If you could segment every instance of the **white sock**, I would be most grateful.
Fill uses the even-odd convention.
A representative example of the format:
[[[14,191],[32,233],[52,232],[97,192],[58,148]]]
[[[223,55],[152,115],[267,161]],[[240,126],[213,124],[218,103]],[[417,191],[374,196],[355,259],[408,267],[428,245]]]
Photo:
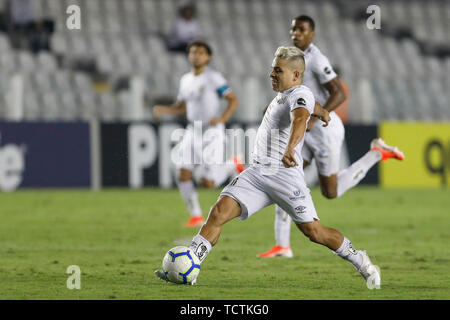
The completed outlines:
[[[339,256],[353,264],[358,271],[362,263],[362,256],[353,247],[350,240],[345,237],[344,238],[343,242],[340,247],[340,248],[335,251],[334,253]]]
[[[275,205],[276,210],[275,221],[275,237],[277,245],[283,247],[290,247],[290,237],[291,219],[289,215],[281,208],[277,205]]]
[[[190,247],[199,259],[201,263],[206,257],[209,253],[211,251],[212,247],[211,243],[198,233],[193,239],[191,244]]]
[[[202,216],[202,213],[198,198],[198,195],[192,180],[183,182],[178,181],[178,187],[185,203],[191,216],[195,217],[200,216]]]
[[[361,158],[355,162],[349,167],[343,170],[338,173],[337,182],[337,197],[342,196],[345,192],[358,184],[366,175],[369,169],[381,160],[381,153],[375,150],[368,152]]]

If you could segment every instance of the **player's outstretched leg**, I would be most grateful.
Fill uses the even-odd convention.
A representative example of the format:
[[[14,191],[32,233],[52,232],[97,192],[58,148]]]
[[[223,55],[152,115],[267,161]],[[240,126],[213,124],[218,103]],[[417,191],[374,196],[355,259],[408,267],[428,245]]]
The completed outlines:
[[[318,220],[307,223],[297,224],[298,228],[313,242],[326,246],[330,249],[337,255],[351,263],[355,268],[372,287],[380,288],[381,282],[381,278],[379,270],[370,260],[366,252],[362,250],[355,250],[352,245],[349,239],[343,236],[338,230],[322,226]]]
[[[361,158],[355,162],[349,167],[339,172],[337,178],[337,192],[336,196],[338,197],[342,196],[345,192],[358,184],[366,175],[370,168],[380,161],[385,161],[391,158],[402,160],[404,159],[404,153],[397,148],[387,145],[381,138],[373,139],[370,145],[370,151],[368,152]]]
[[[241,214],[241,210],[240,206],[233,198],[226,196],[222,196],[211,209],[207,219],[197,235],[193,237],[190,247],[201,263],[206,257],[217,242],[219,238],[223,225],[227,222]],[[155,276],[166,281],[171,281],[165,274],[163,270],[155,270]]]
[[[288,214],[277,205],[275,205],[276,210],[275,221],[275,233],[276,245],[266,252],[259,254],[258,257],[268,258],[275,257],[284,257],[289,258],[293,257],[293,253],[290,246],[290,234],[291,222],[292,220]]]
[[[191,248],[197,256],[201,262],[203,261],[211,249],[217,242],[219,238],[223,225],[227,222],[241,214],[241,208],[237,201],[228,196],[222,196],[211,209],[207,219],[201,228],[199,232],[193,239],[191,244]]]

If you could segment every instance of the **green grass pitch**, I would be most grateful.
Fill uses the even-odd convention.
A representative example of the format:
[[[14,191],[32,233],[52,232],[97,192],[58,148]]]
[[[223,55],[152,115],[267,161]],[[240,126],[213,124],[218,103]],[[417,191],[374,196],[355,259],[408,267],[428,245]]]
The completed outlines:
[[[161,267],[162,259],[167,250],[177,245],[188,244],[198,229],[186,229],[181,226],[189,217],[177,190],[146,189],[137,191],[115,189],[98,192],[83,190],[31,190],[0,194],[0,299],[265,299],[450,299],[450,195],[448,189],[381,189],[373,187],[356,187],[340,199],[328,200],[321,196],[318,189],[313,189],[312,194],[322,224],[338,229],[351,240],[357,249],[366,249],[374,264],[381,268],[382,281],[381,290],[368,290],[361,276],[349,263],[339,258],[326,248],[310,242],[292,225],[291,236],[294,258],[259,259],[255,256],[274,244],[274,207],[268,207],[246,221],[235,220],[225,225],[218,243],[203,264],[196,286],[178,286],[161,281],[154,276],[153,271]],[[81,289],[69,290],[66,286],[67,277],[66,270],[72,264],[81,268]],[[199,190],[199,197],[205,216],[215,201],[220,190]]]

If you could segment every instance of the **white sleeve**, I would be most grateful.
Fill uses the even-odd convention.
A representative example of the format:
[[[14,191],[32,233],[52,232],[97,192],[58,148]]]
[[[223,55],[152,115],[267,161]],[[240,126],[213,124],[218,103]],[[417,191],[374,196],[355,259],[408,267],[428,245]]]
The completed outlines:
[[[337,75],[333,69],[327,57],[322,54],[318,55],[316,55],[312,64],[312,70],[313,72],[317,77],[321,85],[322,84],[326,83],[337,77]]]
[[[177,97],[177,101],[186,101],[184,93],[183,80],[183,76],[180,80],[179,84],[179,88]]]
[[[289,102],[290,110],[291,112],[296,109],[301,107],[307,109],[310,114],[314,113],[315,100],[314,96],[310,90],[298,90],[291,95],[291,98]]]
[[[228,84],[226,80],[221,73],[218,72],[214,73],[214,74],[212,78],[214,87],[219,97],[221,98],[225,96],[232,91]]]

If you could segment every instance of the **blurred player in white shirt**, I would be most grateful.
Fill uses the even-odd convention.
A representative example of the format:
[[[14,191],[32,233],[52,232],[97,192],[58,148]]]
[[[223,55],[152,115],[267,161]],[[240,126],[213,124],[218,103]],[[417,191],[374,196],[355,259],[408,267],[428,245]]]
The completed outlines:
[[[308,133],[305,138],[305,144],[302,153],[305,168],[315,159],[318,170],[321,192],[326,198],[331,199],[342,196],[346,191],[355,186],[365,177],[369,169],[379,162],[392,158],[403,160],[404,154],[395,147],[388,146],[379,138],[372,141],[369,150],[364,156],[347,168],[339,171],[341,149],[345,136],[345,131],[342,121],[334,111],[346,98],[345,92],[340,83],[339,77],[334,71],[327,57],[312,42],[315,35],[315,22],[308,16],[299,16],[292,21],[290,33],[293,44],[304,51],[305,56],[306,68],[302,82],[313,91],[316,102],[329,111],[331,120],[329,126],[323,128],[313,117],[307,127]],[[290,233],[291,219],[280,207],[276,205],[275,231],[276,245],[266,252],[259,254],[258,257],[273,257],[277,256],[290,257],[294,256],[290,247]]]
[[[303,234],[313,242],[323,245],[334,251],[335,254],[350,262],[366,280],[370,278],[375,286],[379,286],[381,279],[377,268],[371,262],[365,251],[355,250],[350,241],[337,230],[322,226],[317,215],[309,190],[305,182],[302,164],[302,149],[306,128],[311,115],[315,115],[327,123],[330,119],[327,110],[315,105],[314,96],[309,88],[302,85],[302,76],[305,69],[305,63],[302,51],[295,47],[281,47],[276,50],[271,75],[273,91],[279,92],[269,106],[257,132],[252,164],[230,183],[221,193],[217,202],[211,209],[207,220],[193,240],[190,247],[202,263],[217,242],[224,224],[237,217],[244,220],[269,205],[276,203],[288,213]],[[163,270],[156,270],[155,274],[160,278],[169,281]],[[289,195],[298,191],[302,197],[293,198]]]
[[[200,226],[203,222],[202,211],[200,206],[196,189],[192,179],[194,169],[200,165],[202,178],[200,182],[203,187],[212,188],[219,186],[228,178],[229,172],[223,164],[223,159],[225,140],[225,124],[238,107],[238,101],[225,79],[220,73],[208,67],[212,53],[210,46],[205,41],[193,41],[188,47],[188,58],[191,65],[191,71],[182,76],[180,83],[179,92],[176,102],[171,106],[155,105],[153,111],[156,118],[164,114],[179,115],[187,114],[188,125],[180,143],[176,147],[179,152],[179,158],[175,164],[179,172],[178,185],[179,190],[191,216],[185,226],[190,227]],[[220,98],[224,98],[229,102],[226,110],[222,113],[220,107]]]

